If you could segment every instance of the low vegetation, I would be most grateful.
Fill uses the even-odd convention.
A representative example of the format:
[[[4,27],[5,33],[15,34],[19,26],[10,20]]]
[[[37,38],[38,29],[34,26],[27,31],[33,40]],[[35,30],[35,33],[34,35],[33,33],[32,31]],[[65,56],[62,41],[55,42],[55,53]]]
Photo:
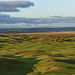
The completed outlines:
[[[0,35],[0,75],[75,75],[75,36],[74,34],[70,35],[72,34],[62,34],[58,35]]]

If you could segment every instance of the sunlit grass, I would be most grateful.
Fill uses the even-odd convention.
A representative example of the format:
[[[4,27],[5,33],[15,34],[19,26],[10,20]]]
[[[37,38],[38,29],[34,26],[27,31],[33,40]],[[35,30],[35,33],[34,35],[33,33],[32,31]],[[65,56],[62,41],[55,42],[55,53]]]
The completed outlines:
[[[57,75],[67,75],[67,74],[71,75],[75,74],[75,35],[71,34],[73,35],[69,34],[71,35],[10,35],[0,36],[0,75],[54,75],[52,74]]]

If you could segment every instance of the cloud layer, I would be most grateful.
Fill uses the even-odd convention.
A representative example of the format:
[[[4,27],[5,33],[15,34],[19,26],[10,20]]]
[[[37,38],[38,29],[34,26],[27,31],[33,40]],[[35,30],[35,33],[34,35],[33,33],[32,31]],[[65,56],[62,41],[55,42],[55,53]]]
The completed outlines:
[[[53,16],[46,18],[31,18],[17,17],[11,17],[8,15],[0,14],[0,28],[24,28],[22,27],[27,28],[40,27],[75,27],[75,17],[67,17],[57,16]]]
[[[34,6],[34,3],[29,1],[17,1],[14,0],[10,1],[0,1],[0,12],[18,12],[21,11],[17,8],[27,8],[31,6]]]
[[[10,15],[8,15],[0,14],[0,23],[13,24],[18,23],[22,23],[35,24],[46,24],[59,23],[75,23],[75,17],[67,17],[57,16],[53,16],[46,18],[32,18],[18,17],[10,17]]]

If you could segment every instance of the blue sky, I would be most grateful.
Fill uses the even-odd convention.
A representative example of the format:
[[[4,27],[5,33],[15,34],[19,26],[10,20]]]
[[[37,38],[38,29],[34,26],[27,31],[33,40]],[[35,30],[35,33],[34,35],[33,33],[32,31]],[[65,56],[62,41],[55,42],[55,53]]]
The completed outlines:
[[[4,14],[8,14],[12,16],[19,17],[34,17],[32,18],[37,17],[43,17],[56,16],[54,15],[61,16],[75,16],[75,0],[27,0],[25,1],[30,1],[34,2],[35,6],[27,8],[23,8],[25,9],[21,8],[20,11],[20,12],[9,13],[11,12],[8,13],[4,13]]]
[[[1,11],[0,18],[0,28],[11,28],[20,27],[24,28],[39,27],[56,27],[54,28],[59,27],[75,27],[75,0],[0,0],[0,13]],[[50,16],[54,16],[55,17],[50,17]],[[15,18],[16,17],[18,18]],[[26,18],[23,18],[24,17]],[[37,18],[39,19],[36,19]]]

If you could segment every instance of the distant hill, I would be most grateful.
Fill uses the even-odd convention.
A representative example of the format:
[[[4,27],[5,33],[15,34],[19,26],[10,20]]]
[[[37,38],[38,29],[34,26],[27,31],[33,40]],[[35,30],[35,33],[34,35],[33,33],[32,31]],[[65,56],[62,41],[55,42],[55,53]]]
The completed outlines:
[[[63,28],[2,28],[0,29],[0,33],[22,33],[35,32],[46,32],[59,31],[75,31],[75,27],[67,27]]]

